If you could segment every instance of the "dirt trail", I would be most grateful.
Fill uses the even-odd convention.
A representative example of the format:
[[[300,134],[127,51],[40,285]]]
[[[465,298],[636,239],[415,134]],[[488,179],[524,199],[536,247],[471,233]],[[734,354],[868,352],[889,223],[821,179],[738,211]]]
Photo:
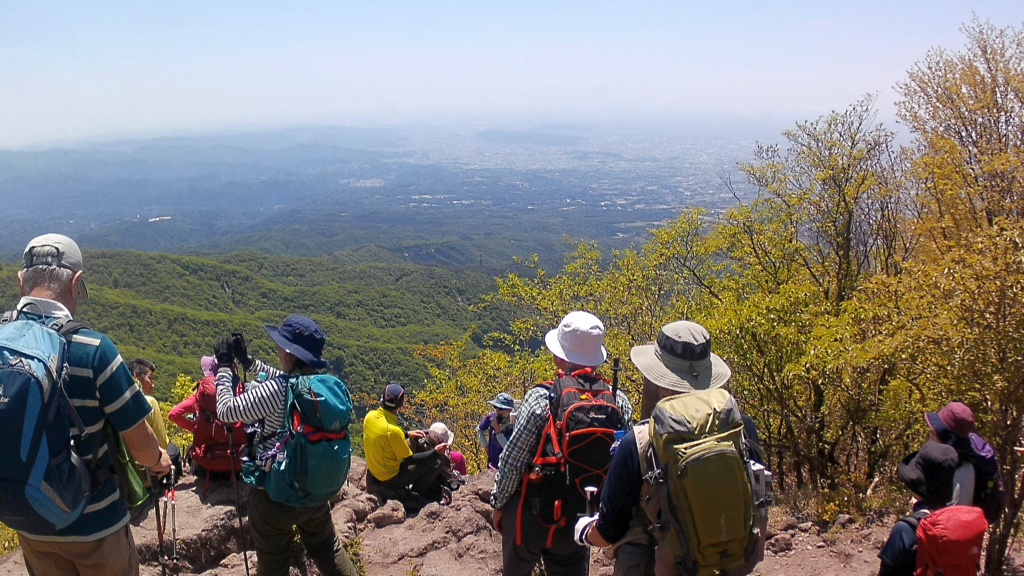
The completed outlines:
[[[407,518],[401,506],[394,502],[379,508],[376,499],[365,492],[365,462],[354,458],[350,481],[333,507],[332,516],[340,535],[348,541],[358,537],[361,561],[368,576],[450,576],[500,575],[500,538],[489,526],[491,511],[487,501],[493,480],[493,472],[471,477],[469,484],[456,492],[451,506],[429,505],[414,518]],[[818,526],[788,518],[772,523],[768,553],[754,574],[762,576],[867,576],[877,574],[877,553],[888,533],[888,526],[863,527],[854,522],[844,528],[830,527],[822,534]],[[245,572],[238,546],[238,528],[234,494],[230,483],[213,483],[205,493],[203,482],[187,476],[177,490],[178,563],[169,567],[168,574],[215,576],[243,576]],[[132,529],[143,563],[142,576],[158,575],[156,525],[151,511]],[[0,558],[0,576],[26,574],[20,551]],[[598,550],[594,552],[591,575],[609,576],[613,568]],[[319,575],[315,567],[307,566],[297,545],[291,574]],[[248,489],[241,485],[243,523]],[[250,568],[255,575],[255,556],[249,547]]]

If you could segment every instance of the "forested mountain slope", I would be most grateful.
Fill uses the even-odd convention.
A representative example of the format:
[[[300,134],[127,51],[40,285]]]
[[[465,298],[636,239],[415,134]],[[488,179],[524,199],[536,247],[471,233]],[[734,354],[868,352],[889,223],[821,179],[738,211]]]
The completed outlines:
[[[254,353],[273,360],[274,347],[261,325],[279,322],[288,313],[301,313],[317,320],[328,335],[327,357],[334,372],[341,375],[355,391],[370,391],[378,384],[391,380],[419,386],[427,373],[413,355],[414,346],[462,337],[475,321],[469,307],[493,287],[493,279],[478,273],[387,261],[384,255],[360,250],[321,258],[276,257],[253,253],[232,254],[210,258],[127,251],[86,251],[86,276],[92,296],[79,311],[80,320],[112,337],[126,360],[141,354],[157,363],[156,396],[167,401],[176,373],[198,375],[200,355],[210,354],[216,339],[232,330],[246,333]],[[7,310],[18,301],[17,264],[5,264],[0,272],[0,301]],[[476,320],[485,324],[494,321],[484,314]]]

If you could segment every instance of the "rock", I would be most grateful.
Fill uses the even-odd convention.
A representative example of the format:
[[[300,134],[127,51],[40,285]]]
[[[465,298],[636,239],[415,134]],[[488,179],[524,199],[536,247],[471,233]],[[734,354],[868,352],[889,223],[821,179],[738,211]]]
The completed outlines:
[[[391,500],[381,508],[367,516],[367,521],[373,523],[377,528],[381,528],[392,525],[404,523],[406,520],[406,513],[403,504],[396,500]]]
[[[844,528],[853,524],[857,521],[850,515],[846,514],[839,514],[835,520],[835,524],[840,527]]]
[[[784,518],[779,529],[784,532],[797,529],[799,522],[795,517],[791,516]]]
[[[798,525],[797,528],[800,532],[807,533],[813,528],[814,524],[811,522],[805,522]]]
[[[766,548],[776,554],[783,552],[789,551],[793,549],[793,542],[792,537],[788,534],[783,533],[778,535],[766,543]]]
[[[816,543],[816,547],[819,549],[822,549],[826,547],[828,545],[823,541]]]

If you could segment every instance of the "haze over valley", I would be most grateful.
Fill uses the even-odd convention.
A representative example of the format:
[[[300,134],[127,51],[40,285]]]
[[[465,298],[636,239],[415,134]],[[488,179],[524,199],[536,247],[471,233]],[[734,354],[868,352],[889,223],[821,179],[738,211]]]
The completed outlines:
[[[685,205],[707,207],[713,216],[750,192],[736,169],[737,162],[750,159],[755,141],[772,140],[779,127],[693,121],[674,125],[544,125],[516,128],[438,126],[377,129],[308,126],[269,131],[110,141],[77,141],[42,149],[0,151],[0,196],[7,201],[0,222],[8,232],[0,242],[4,255],[15,256],[40,226],[76,237],[85,247],[199,253],[257,250],[271,254],[317,256],[371,245],[417,263],[508,269],[516,256],[540,255],[545,265],[558,266],[567,247],[563,235],[620,248],[644,240],[649,229],[678,214]]]

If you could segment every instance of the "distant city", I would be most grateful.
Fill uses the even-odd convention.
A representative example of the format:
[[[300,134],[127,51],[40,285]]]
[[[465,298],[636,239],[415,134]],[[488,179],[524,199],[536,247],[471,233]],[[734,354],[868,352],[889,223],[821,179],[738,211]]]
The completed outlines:
[[[740,128],[706,123],[694,126],[542,126],[523,130],[488,127],[373,129],[303,127],[267,132],[67,144],[48,150],[0,151],[0,194],[8,208],[0,216],[0,224],[8,230],[0,250],[11,256],[42,226],[79,237],[85,247],[190,252],[227,252],[251,249],[280,254],[315,255],[372,245],[426,264],[504,268],[513,265],[513,258],[538,253],[546,264],[558,265],[567,246],[563,237],[593,240],[614,249],[642,241],[649,231],[688,206],[705,207],[713,216],[754,195],[736,165],[751,158],[755,142],[773,142],[783,127]],[[60,203],[59,218],[42,207]]]

